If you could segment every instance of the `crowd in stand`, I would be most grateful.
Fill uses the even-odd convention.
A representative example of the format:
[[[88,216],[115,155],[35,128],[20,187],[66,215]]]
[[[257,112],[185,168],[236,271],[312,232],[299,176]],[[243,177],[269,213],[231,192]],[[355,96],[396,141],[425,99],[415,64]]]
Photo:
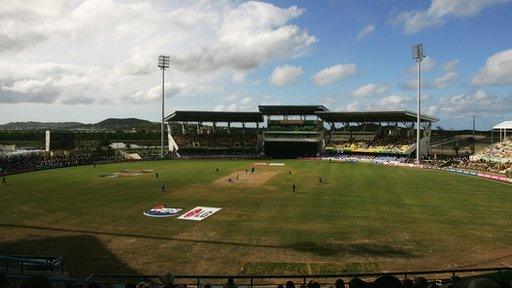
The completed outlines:
[[[336,288],[439,288],[511,288],[512,286],[510,279],[497,283],[487,278],[470,277],[466,278],[461,278],[456,276],[443,280],[430,281],[423,277],[416,277],[413,279],[406,278],[402,280],[392,275],[383,275],[372,281],[366,281],[360,278],[355,277],[346,282],[341,278],[330,284],[321,284],[311,279],[307,284],[296,285],[293,281],[288,281],[284,284],[278,284],[276,288],[319,288],[323,287]],[[185,288],[188,286],[175,284],[174,277],[168,274],[161,277],[157,283],[143,281],[132,283],[90,283],[80,282],[73,284],[66,284],[65,287],[74,288],[155,288]],[[34,276],[20,284],[11,280],[4,274],[0,272],[0,288],[53,288],[51,281],[43,276]],[[221,287],[226,288],[251,287],[247,285],[237,285],[231,276],[224,285],[213,285],[207,284],[200,286],[193,286],[199,288],[204,288]],[[269,285],[264,286],[269,288]]]
[[[376,137],[371,140],[361,140],[351,139],[348,141],[337,141],[331,140],[326,146],[340,151],[365,152],[381,153],[398,154],[404,154],[414,143],[414,139],[411,137],[403,137],[387,135]]]
[[[43,152],[37,153],[29,153],[0,156],[0,175],[6,175],[41,170],[65,167],[87,165],[91,165],[95,163],[112,162],[117,161],[116,157],[112,154],[84,153],[74,153],[70,155],[57,155],[51,156],[47,153]]]
[[[470,170],[491,172],[493,173],[502,174],[512,178],[512,162],[505,163],[486,161],[487,160],[471,161],[467,158],[462,158],[458,157],[460,158],[456,158],[450,162],[450,167],[466,169]]]
[[[257,141],[257,137],[255,133],[247,134],[240,133],[235,135],[221,133],[201,134],[190,133],[186,134],[182,134],[172,135],[177,144],[180,148],[193,147],[227,148],[238,147],[256,147]]]
[[[497,143],[486,148],[481,151],[477,156],[483,157],[486,158],[498,158],[510,159],[511,162],[512,160],[512,139],[507,139],[507,140]]]

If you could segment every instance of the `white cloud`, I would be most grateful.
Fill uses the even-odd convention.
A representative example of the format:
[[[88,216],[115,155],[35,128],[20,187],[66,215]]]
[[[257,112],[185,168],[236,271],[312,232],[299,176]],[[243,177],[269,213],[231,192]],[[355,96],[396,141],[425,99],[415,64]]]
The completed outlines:
[[[370,24],[366,26],[358,33],[358,34],[356,38],[357,41],[361,41],[362,40],[372,33],[375,29],[375,26],[371,24]]]
[[[444,88],[457,80],[459,76],[458,69],[459,59],[455,59],[444,63],[443,62],[442,69],[445,73],[440,76],[436,77],[433,81],[422,79],[422,88],[427,89],[435,89]],[[407,90],[413,90],[417,88],[417,79],[411,79],[399,85],[401,88]],[[431,70],[435,67],[435,60],[430,60],[427,65],[427,68]],[[416,69],[415,66],[409,67],[409,72],[412,72],[413,68]],[[423,72],[423,65],[422,70]]]
[[[215,106],[213,110],[216,111],[236,111],[237,109],[237,105],[233,103],[234,104],[224,105],[222,104]]]
[[[250,103],[251,99],[251,97],[244,97],[239,103],[239,104],[244,105],[246,105]]]
[[[269,95],[265,95],[261,104],[262,105],[280,105],[283,103],[277,99],[276,99]]]
[[[161,97],[162,87],[161,85],[157,85],[147,90],[142,90],[138,91],[132,95],[124,97],[124,100],[131,103],[150,103],[160,101]],[[173,97],[179,94],[185,94],[197,91],[200,88],[188,83],[183,82],[179,83],[172,83],[166,82],[164,91],[166,99]]]
[[[478,85],[505,85],[512,84],[512,49],[508,49],[497,53],[493,55],[488,58],[484,67],[480,68],[478,72],[474,76],[472,80],[473,84]]]
[[[335,104],[336,102],[336,100],[332,98],[328,97],[327,97],[320,99],[320,104],[326,106],[331,106]]]
[[[400,109],[404,109],[406,105],[410,102],[411,102],[411,98],[406,97],[402,95],[391,95],[384,98],[383,98],[378,102],[377,107],[386,110]]]
[[[349,64],[339,64],[323,69],[317,73],[313,76],[313,80],[317,86],[325,86],[337,81],[341,80],[347,77],[356,73],[356,66],[353,62]]]
[[[390,24],[395,25],[403,25],[404,34],[414,34],[430,27],[440,26],[444,24],[446,20],[451,17],[456,18],[462,18],[476,15],[482,10],[488,7],[509,2],[511,0],[432,0],[427,10],[419,10],[405,11],[397,15],[389,21]]]
[[[476,111],[483,115],[487,115],[504,114],[510,112],[512,109],[512,101],[510,101],[510,95],[506,96],[502,96],[492,95],[480,89],[473,92],[464,92],[451,96],[442,98],[437,105],[438,107],[438,111],[446,113],[452,116],[470,115],[469,113]]]
[[[147,103],[155,100],[161,75],[156,65],[156,58],[160,53],[171,54],[171,66],[166,75],[166,79],[174,83],[168,93],[188,94],[209,86],[217,91],[222,91],[218,83],[228,75],[233,82],[244,82],[247,72],[272,61],[299,57],[308,54],[310,46],[318,40],[305,29],[289,22],[302,15],[305,11],[297,6],[281,7],[266,3],[251,1],[242,3],[234,0],[216,1],[158,1],[136,0],[130,1],[98,0],[71,1],[52,0],[48,1],[3,1],[0,15],[0,103],[73,103],[73,98],[78,103],[132,103]]]
[[[427,56],[422,60],[421,65],[421,71],[423,72],[427,72],[431,71],[435,68],[436,64],[436,61],[430,57],[428,56]],[[415,64],[413,65],[408,67],[407,69],[408,73],[415,74],[417,73],[417,65]]]
[[[288,23],[292,19],[301,15],[304,10],[295,6],[285,9],[267,3],[250,1],[241,4],[235,8],[227,9],[221,15],[217,15],[216,21],[212,23],[213,28],[210,32],[217,36],[212,42],[206,43],[197,51],[174,57],[177,68],[187,71],[210,71],[225,68],[244,70],[257,68],[272,59],[279,58],[292,58],[304,55],[308,47],[317,41],[315,37],[308,34],[308,32]]]
[[[279,86],[290,83],[296,82],[302,73],[302,69],[303,68],[295,66],[286,65],[282,66],[279,66],[275,68],[269,77],[269,81],[274,84]]]
[[[455,59],[444,63],[443,66],[443,70],[447,72],[452,72],[457,70],[460,62],[458,59]]]
[[[431,85],[432,88],[444,88],[446,87],[451,83],[458,79],[458,75],[459,76],[457,72],[448,72],[443,75],[439,77],[436,78]]]
[[[388,87],[385,85],[381,85],[377,84],[369,83],[358,88],[352,92],[352,96],[359,97],[365,97],[371,95],[378,95],[386,93]]]
[[[243,72],[237,71],[236,71],[232,74],[231,81],[236,83],[240,83],[244,82],[247,74]]]

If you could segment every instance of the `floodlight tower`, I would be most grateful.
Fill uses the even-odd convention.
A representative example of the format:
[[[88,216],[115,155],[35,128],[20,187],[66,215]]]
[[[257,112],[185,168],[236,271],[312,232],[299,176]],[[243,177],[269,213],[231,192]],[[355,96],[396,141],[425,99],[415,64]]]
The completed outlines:
[[[412,46],[413,58],[417,64],[417,122],[416,157],[416,164],[420,163],[420,128],[421,115],[420,117],[421,109],[421,62],[425,57],[425,55],[422,44],[415,44]]]
[[[164,91],[165,80],[164,82],[165,69],[169,68],[170,64],[170,56],[166,55],[159,55],[158,60],[158,67],[161,68],[162,72],[162,93],[161,106],[162,104],[161,111],[161,150],[160,155],[163,159],[164,155],[164,100],[165,96]]]

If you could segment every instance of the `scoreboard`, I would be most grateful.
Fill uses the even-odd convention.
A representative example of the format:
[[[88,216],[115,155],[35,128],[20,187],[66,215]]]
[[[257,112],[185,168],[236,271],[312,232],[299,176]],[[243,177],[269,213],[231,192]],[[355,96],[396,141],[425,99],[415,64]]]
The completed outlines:
[[[74,136],[75,136],[73,132],[63,131],[46,131],[45,144],[45,151],[66,150],[73,150],[75,147],[75,141]]]

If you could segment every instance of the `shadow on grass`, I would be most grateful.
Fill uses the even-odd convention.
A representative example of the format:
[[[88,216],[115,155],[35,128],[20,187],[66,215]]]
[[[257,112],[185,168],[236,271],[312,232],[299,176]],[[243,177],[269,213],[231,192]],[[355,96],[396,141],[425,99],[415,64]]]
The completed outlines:
[[[289,244],[278,245],[270,244],[256,244],[239,242],[227,241],[182,238],[163,236],[145,235],[130,233],[122,233],[98,231],[40,226],[15,224],[0,223],[0,227],[27,229],[31,229],[56,232],[68,232],[92,235],[104,235],[122,237],[126,237],[157,240],[164,240],[189,243],[247,247],[262,248],[269,248],[291,250],[315,254],[321,256],[335,256],[350,255],[373,256],[385,256],[406,257],[411,258],[416,256],[407,250],[387,245],[383,245],[372,243],[359,243],[345,244],[329,243],[321,244],[313,242],[300,242]]]
[[[119,259],[104,246],[95,236],[89,235],[73,235],[75,236],[42,237],[19,240],[11,242],[0,242],[0,255],[31,255],[64,256],[64,268],[71,276],[78,277],[86,277],[92,272],[127,274],[137,273],[137,271]]]
[[[404,249],[387,245],[371,243],[351,243],[345,244],[329,243],[321,244],[313,242],[298,242],[290,245],[292,249],[300,252],[304,252],[316,254],[320,256],[343,256],[350,255],[384,257],[391,257],[412,258],[416,256],[412,253]]]

